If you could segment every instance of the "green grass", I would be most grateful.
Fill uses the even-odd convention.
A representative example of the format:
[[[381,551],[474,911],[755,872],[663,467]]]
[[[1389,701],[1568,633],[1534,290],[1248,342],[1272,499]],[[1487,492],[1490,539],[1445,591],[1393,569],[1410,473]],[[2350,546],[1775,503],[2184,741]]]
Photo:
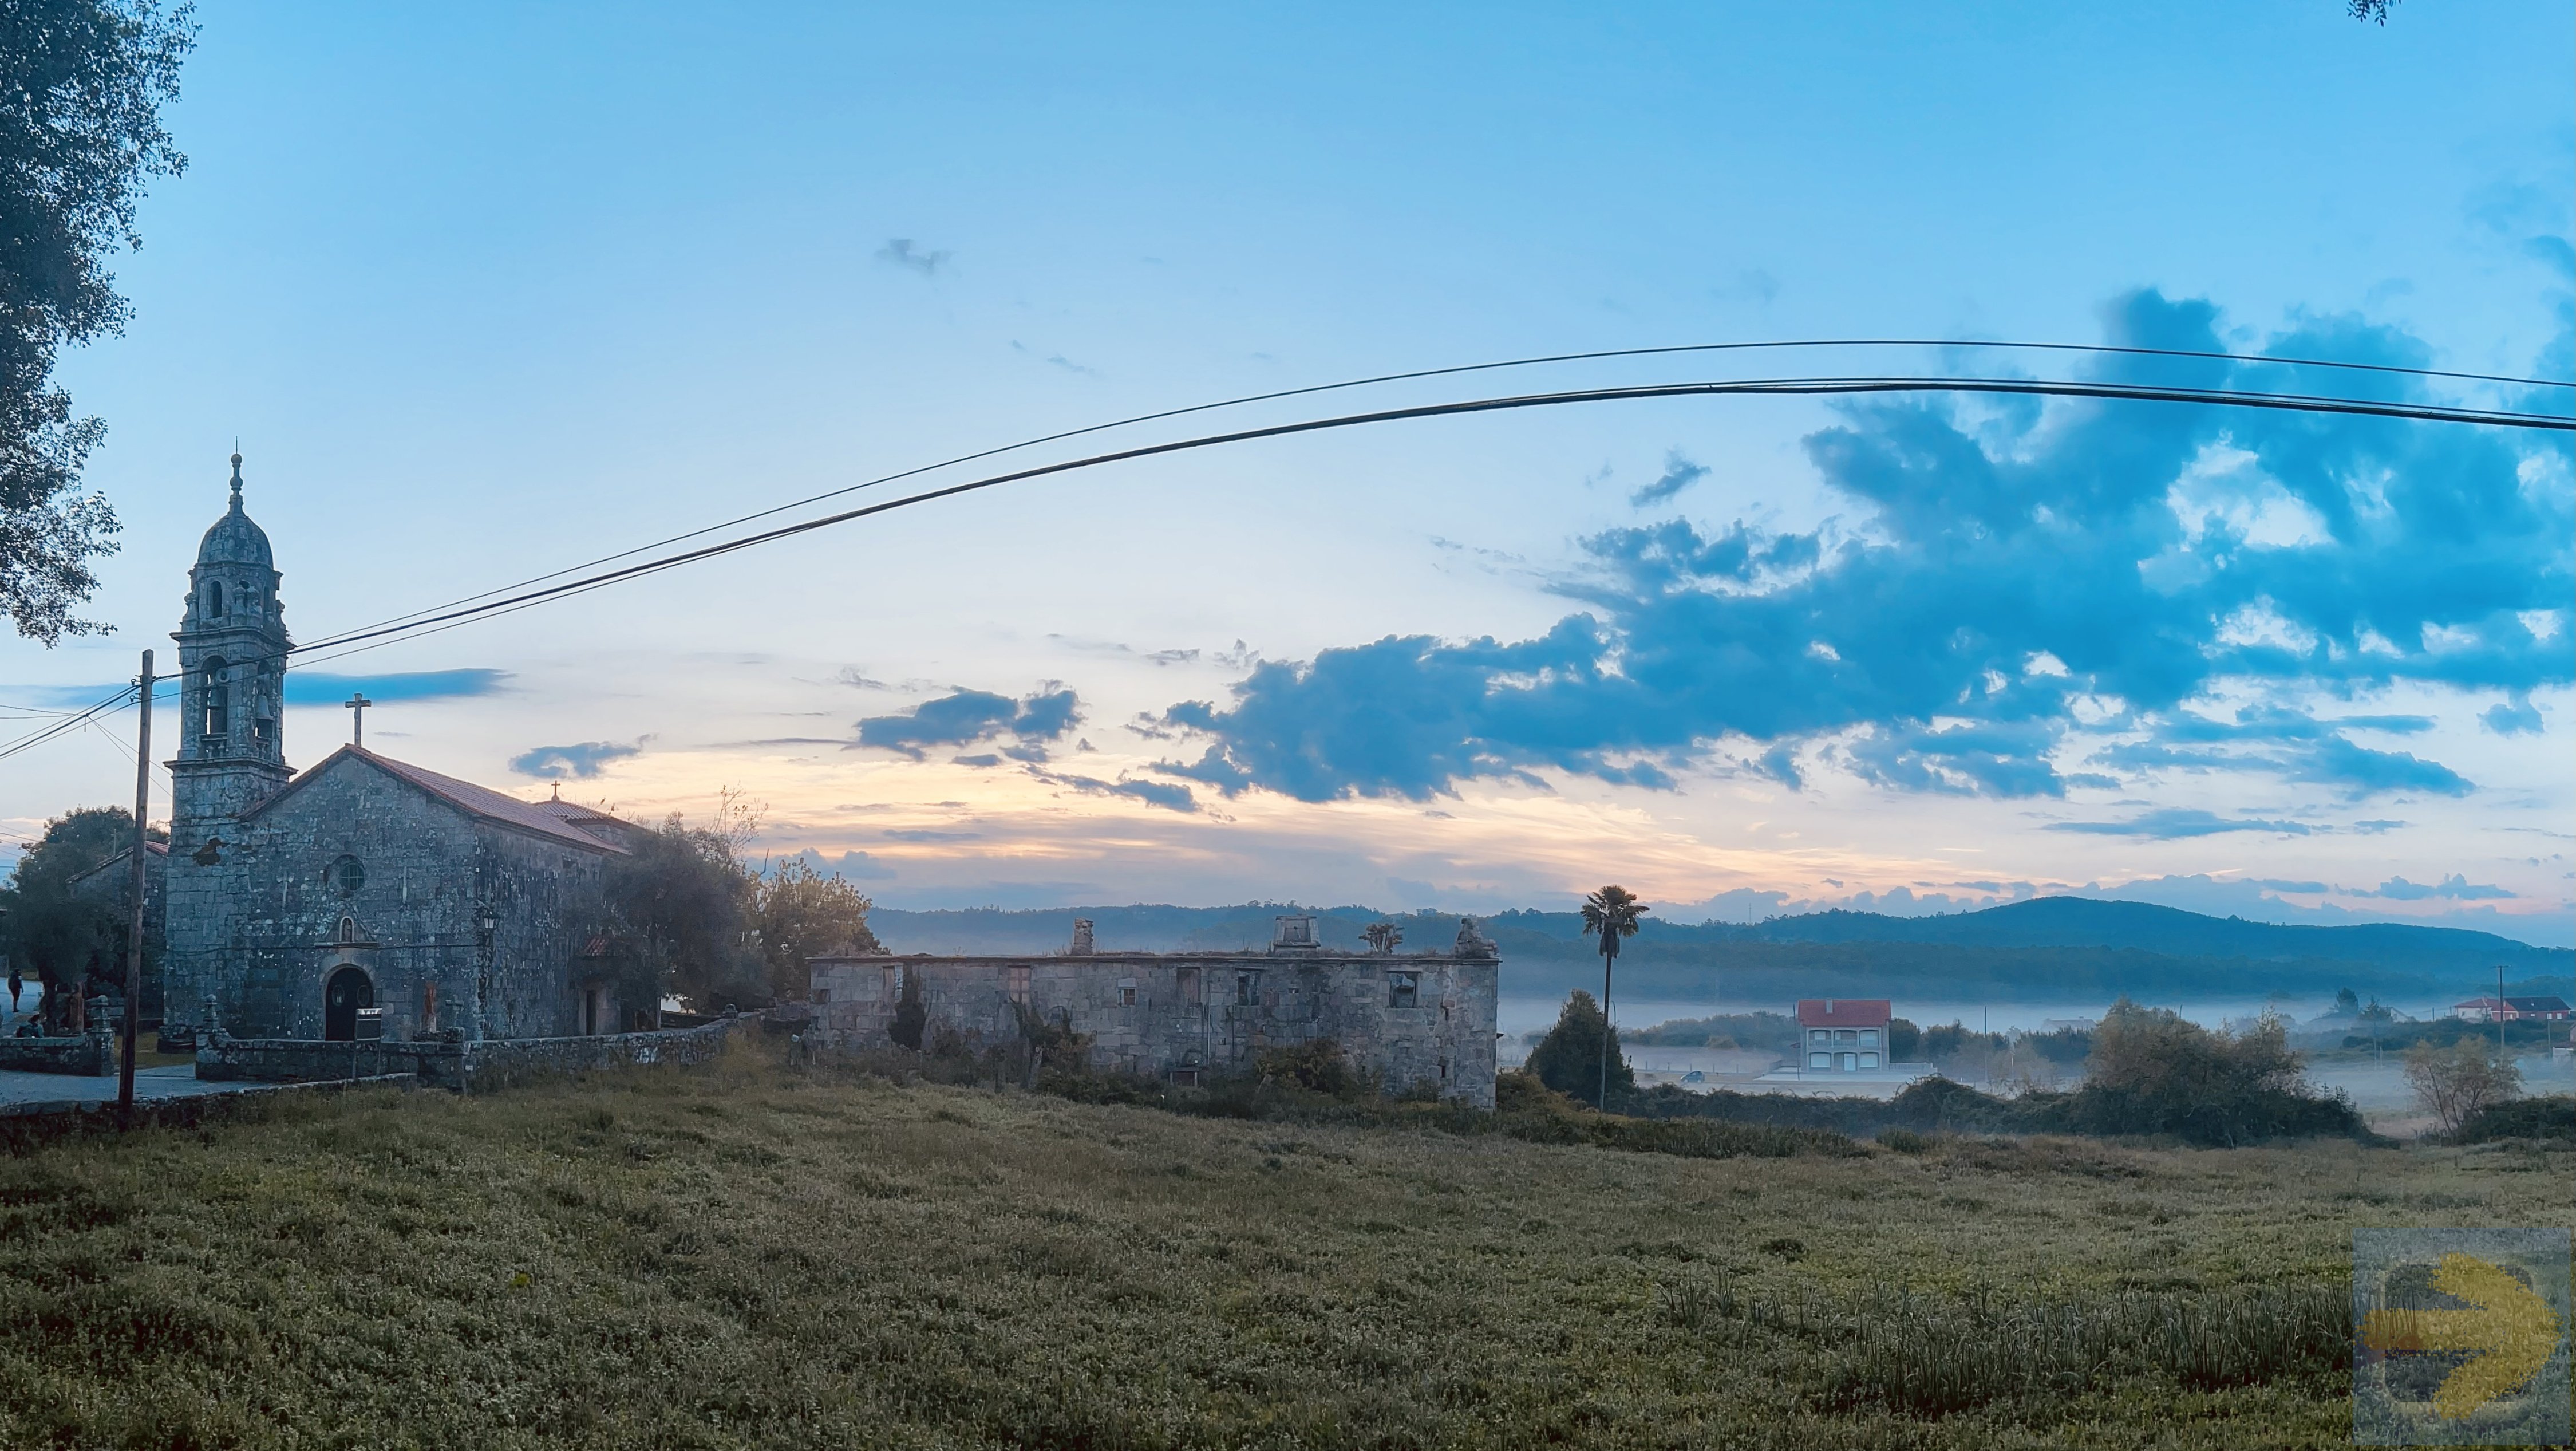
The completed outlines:
[[[0,1446],[1441,1446],[2328,1446],[2350,1434],[2339,1335],[2349,1229],[2358,1224],[2547,1224],[2576,1196],[2576,1152],[2532,1143],[2393,1149],[2342,1142],[2232,1150],[2148,1150],[2089,1140],[1925,1137],[1905,1149],[1704,1157],[1411,1128],[1268,1124],[780,1067],[746,1051],[706,1071],[645,1071],[471,1099],[376,1089],[265,1102],[226,1122],[57,1141],[0,1163]]]

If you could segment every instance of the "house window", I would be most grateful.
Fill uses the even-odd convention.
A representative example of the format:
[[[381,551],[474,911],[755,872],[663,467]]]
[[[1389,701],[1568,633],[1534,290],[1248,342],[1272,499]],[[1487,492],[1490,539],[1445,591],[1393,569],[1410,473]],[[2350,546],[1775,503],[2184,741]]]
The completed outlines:
[[[1131,985],[1119,987],[1119,1002],[1121,1006],[1132,1007],[1137,1005],[1138,999],[1138,989]]]
[[[1810,1041],[1816,1043],[1823,1043],[1829,1041],[1830,1035],[1829,1030],[1819,1029],[1810,1030]]]
[[[1256,970],[1237,973],[1235,1001],[1237,1005],[1248,1006],[1257,1005],[1259,994],[1259,974]]]
[[[1877,1045],[1879,1040],[1879,1031],[1873,1028],[1860,1030],[1859,1041],[1866,1047],[1873,1047]]]
[[[1838,1042],[1853,1042],[1857,1037],[1855,1030],[1847,1029],[1836,1030],[1835,1037]]]
[[[1006,969],[1006,990],[1012,1002],[1025,1003],[1029,1000],[1031,975],[1032,969],[1027,966],[1012,966]]]
[[[1418,972],[1389,972],[1387,976],[1389,991],[1389,1007],[1409,1008],[1418,1005]]]
[[[1877,1069],[1880,1065],[1879,1055],[1874,1052],[1864,1052],[1859,1055],[1859,1066],[1863,1069]]]
[[[1831,1054],[1823,1052],[1810,1053],[1809,1066],[1814,1069],[1826,1069],[1830,1067],[1831,1061]]]

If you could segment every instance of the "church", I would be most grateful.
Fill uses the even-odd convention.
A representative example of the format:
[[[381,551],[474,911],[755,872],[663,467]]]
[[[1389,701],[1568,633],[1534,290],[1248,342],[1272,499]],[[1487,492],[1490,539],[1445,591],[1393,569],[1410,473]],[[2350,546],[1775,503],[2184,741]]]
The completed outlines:
[[[364,749],[362,697],[353,740],[298,775],[286,765],[284,686],[290,645],[269,538],[244,510],[240,454],[234,454],[229,510],[203,535],[178,631],[179,724],[172,801],[165,884],[164,1037],[183,1042],[213,1028],[234,1039],[483,1041],[613,1033],[654,1026],[652,985],[634,979],[604,931],[603,875],[636,829],[601,812],[559,800],[530,802]]]

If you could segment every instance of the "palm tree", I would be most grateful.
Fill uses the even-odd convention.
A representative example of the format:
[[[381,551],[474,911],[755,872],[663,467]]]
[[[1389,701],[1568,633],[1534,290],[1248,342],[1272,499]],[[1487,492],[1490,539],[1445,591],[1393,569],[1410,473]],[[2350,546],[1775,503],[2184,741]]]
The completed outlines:
[[[1607,1066],[1610,1038],[1611,976],[1622,938],[1633,936],[1639,931],[1641,917],[1652,910],[1625,888],[1613,884],[1587,896],[1581,909],[1584,934],[1600,934],[1599,950],[1604,957],[1603,1026],[1600,1056],[1599,1107],[1606,1112]]]

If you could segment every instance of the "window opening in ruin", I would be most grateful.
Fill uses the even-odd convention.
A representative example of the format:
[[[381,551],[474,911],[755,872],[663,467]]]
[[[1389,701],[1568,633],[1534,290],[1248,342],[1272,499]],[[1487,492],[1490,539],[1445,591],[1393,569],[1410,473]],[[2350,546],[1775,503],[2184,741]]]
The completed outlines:
[[[1119,990],[1119,1001],[1121,1006],[1133,1007],[1138,1003],[1138,990],[1132,986],[1122,986]]]
[[[425,1031],[435,1032],[437,1027],[438,992],[436,982],[426,982],[423,987],[422,1026]]]
[[[813,989],[812,996],[812,1001],[817,1004],[828,1004],[831,997],[830,989],[826,988]]]
[[[1235,1004],[1248,1006],[1257,1004],[1259,991],[1259,973],[1254,971],[1245,971],[1237,974]]]
[[[208,607],[207,612],[210,617],[222,617],[225,613],[225,600],[223,587],[220,581],[210,582],[208,589]]]
[[[1197,1005],[1201,1000],[1200,969],[1193,967],[1184,967],[1177,970],[1177,983],[1180,999],[1184,1004]]]
[[[1408,971],[1387,973],[1389,989],[1389,1007],[1415,1007],[1418,1001],[1418,973]]]
[[[1006,986],[1009,997],[1013,1002],[1026,1003],[1029,999],[1031,974],[1032,970],[1029,966],[1012,966],[1006,969]]]

